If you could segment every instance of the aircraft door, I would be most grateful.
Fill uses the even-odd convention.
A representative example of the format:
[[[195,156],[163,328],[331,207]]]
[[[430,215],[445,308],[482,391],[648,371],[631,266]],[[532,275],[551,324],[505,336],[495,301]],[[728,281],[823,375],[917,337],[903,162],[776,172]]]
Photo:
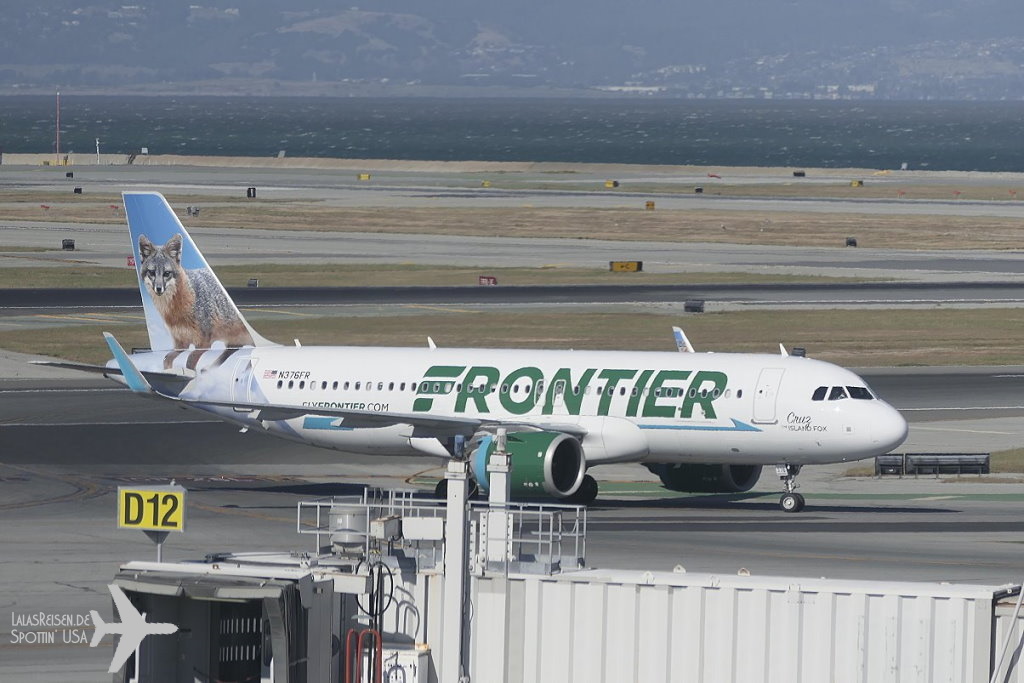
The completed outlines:
[[[255,376],[253,368],[255,363],[248,356],[237,360],[235,364],[232,380],[232,400],[238,402],[251,402],[251,389],[250,385],[255,382]]]
[[[560,414],[565,412],[565,395],[567,383],[564,379],[559,379],[552,384],[551,395],[551,406],[553,414]]]
[[[764,368],[760,373],[755,391],[752,422],[764,424],[773,424],[777,422],[776,405],[784,369],[778,368]]]

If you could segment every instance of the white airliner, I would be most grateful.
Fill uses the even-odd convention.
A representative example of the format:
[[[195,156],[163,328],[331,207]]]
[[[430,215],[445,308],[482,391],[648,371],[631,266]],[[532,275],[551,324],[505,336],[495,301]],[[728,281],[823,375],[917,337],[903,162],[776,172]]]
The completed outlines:
[[[802,465],[851,461],[883,454],[902,444],[908,424],[893,407],[876,397],[859,376],[836,365],[803,357],[768,354],[696,353],[680,330],[675,335],[680,352],[654,352],[437,348],[433,343],[419,348],[277,346],[258,335],[243,318],[162,195],[150,192],[126,192],[124,198],[152,350],[128,355],[110,335],[105,336],[115,358],[105,366],[85,367],[120,380],[134,391],[200,409],[248,429],[323,447],[370,454],[419,454],[444,458],[468,456],[477,484],[487,489],[486,464],[498,426],[506,428],[513,467],[513,496],[547,496],[565,502],[590,503],[599,491],[587,469],[609,463],[639,462],[658,475],[668,490],[696,492],[744,492],[757,482],[763,465],[774,466],[786,489],[779,502],[784,511],[798,512],[805,504],[794,483]]]
[[[90,612],[95,631],[89,645],[95,648],[106,634],[119,634],[120,636],[108,673],[114,673],[120,670],[131,654],[136,651],[143,639],[149,635],[177,633],[178,626],[170,623],[151,623],[146,621],[146,614],[138,611],[130,601],[119,586],[111,584],[108,588],[116,606],[120,622],[114,623],[106,623],[94,609]]]

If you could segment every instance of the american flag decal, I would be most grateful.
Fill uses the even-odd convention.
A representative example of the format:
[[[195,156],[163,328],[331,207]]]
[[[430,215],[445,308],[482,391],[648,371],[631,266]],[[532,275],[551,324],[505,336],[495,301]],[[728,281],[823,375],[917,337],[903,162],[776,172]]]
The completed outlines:
[[[263,379],[272,379],[276,378],[277,374],[277,370],[265,370],[263,375]]]

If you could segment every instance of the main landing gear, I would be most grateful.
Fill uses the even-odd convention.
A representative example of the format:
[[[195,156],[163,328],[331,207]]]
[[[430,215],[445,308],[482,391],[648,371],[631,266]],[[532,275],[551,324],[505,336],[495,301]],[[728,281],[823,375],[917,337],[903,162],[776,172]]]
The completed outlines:
[[[805,504],[804,498],[801,494],[794,492],[797,486],[795,480],[801,469],[801,465],[786,464],[776,465],[776,473],[783,482],[785,490],[780,499],[780,507],[785,512],[799,512],[804,508]]]

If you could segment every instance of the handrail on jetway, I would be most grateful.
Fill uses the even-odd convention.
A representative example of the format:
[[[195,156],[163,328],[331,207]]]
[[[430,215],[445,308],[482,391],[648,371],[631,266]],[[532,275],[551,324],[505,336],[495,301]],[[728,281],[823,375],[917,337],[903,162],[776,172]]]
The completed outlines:
[[[361,497],[332,497],[298,502],[296,532],[316,536],[317,552],[325,551],[325,540],[337,552],[342,545],[366,558],[400,549],[411,551],[423,567],[439,563],[443,557],[443,522],[446,512],[446,501],[425,497],[417,491],[367,488]],[[548,572],[585,566],[587,515],[585,506],[507,502],[501,504],[485,501],[470,502],[470,516],[475,538],[471,543],[479,552],[486,538],[487,513],[499,511],[508,513],[509,531],[506,540],[512,550],[505,562],[529,563],[532,570]]]

